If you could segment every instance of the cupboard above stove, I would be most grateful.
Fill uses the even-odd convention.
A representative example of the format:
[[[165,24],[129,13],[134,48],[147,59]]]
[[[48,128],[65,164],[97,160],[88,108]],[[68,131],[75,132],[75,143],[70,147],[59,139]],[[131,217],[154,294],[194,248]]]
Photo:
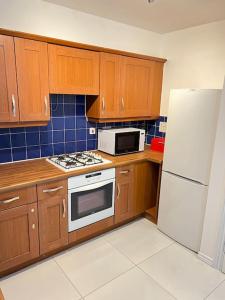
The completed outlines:
[[[66,94],[80,94],[87,95],[87,115],[89,119],[96,122],[124,121],[133,120],[154,119],[159,118],[163,70],[165,59],[153,57],[121,51],[86,45],[29,34],[0,29],[0,63],[1,67],[0,92],[1,99],[0,114],[0,127],[38,126],[47,124],[50,119],[49,93]]]

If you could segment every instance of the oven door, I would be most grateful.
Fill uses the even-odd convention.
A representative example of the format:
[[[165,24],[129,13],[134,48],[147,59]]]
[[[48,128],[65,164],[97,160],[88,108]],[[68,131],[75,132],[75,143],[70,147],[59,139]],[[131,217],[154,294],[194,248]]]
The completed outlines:
[[[127,132],[117,133],[115,135],[115,155],[117,155],[135,152],[139,151],[140,135],[140,131],[136,130],[138,131]]]
[[[114,197],[115,179],[111,179],[73,189],[68,190],[68,216],[69,232],[78,229],[106,218],[114,215]]]

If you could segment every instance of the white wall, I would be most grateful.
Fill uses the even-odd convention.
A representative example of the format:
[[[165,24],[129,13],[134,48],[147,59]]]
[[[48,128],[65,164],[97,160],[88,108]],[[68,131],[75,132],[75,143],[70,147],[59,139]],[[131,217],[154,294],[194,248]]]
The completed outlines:
[[[0,0],[0,27],[20,31],[42,35],[78,42],[102,46],[150,55],[155,56],[159,56],[160,52],[161,39],[161,35],[152,32],[102,18],[80,12],[50,3],[39,0]]]
[[[171,88],[222,88],[225,71],[225,21],[222,21],[178,31],[164,35],[162,47],[163,51],[161,55],[168,59],[168,61],[165,66],[164,77],[162,101],[161,111],[161,115],[167,115],[168,106],[169,92]]]

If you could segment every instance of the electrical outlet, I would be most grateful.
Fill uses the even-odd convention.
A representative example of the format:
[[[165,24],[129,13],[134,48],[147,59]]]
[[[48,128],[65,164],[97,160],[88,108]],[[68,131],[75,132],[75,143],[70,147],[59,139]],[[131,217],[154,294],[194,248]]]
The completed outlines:
[[[92,135],[96,134],[96,129],[92,127],[93,128],[89,128],[89,134]]]
[[[160,122],[159,127],[159,132],[165,133],[166,132],[166,128],[167,124],[166,122]]]

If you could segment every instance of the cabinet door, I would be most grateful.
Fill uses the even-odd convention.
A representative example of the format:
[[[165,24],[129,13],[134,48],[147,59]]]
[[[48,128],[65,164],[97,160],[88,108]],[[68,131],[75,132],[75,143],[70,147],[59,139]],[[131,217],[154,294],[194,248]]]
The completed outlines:
[[[37,203],[25,205],[22,206],[6,210],[0,212],[0,240],[1,244],[0,251],[0,272],[4,271],[33,259],[39,255],[38,227],[37,210]]]
[[[120,73],[120,56],[118,55],[109,54],[105,53],[101,53],[100,72],[100,117],[105,118],[114,118],[118,116],[119,112],[119,95]]]
[[[14,42],[12,37],[0,35],[0,122],[15,122],[19,120],[18,101],[17,91],[16,70],[15,61]]]
[[[127,167],[117,168],[116,173],[116,188],[115,209],[115,223],[118,223],[126,220],[134,216],[133,212],[134,208],[133,201],[133,170],[132,166],[125,166]]]
[[[52,185],[46,189],[44,185],[38,187],[39,209],[39,220],[40,242],[40,253],[43,254],[61,247],[68,244],[68,231],[67,208],[67,195],[62,193],[67,191],[63,189],[59,189],[59,187],[64,187],[64,185],[59,182],[59,185],[57,182],[57,186],[55,189],[55,185],[53,182],[53,189]],[[46,191],[46,196],[40,194]],[[44,189],[41,188],[44,187]]]
[[[157,182],[155,178],[158,174],[155,169],[155,165],[150,163],[151,162],[142,162],[134,164],[134,209],[135,215],[138,215],[145,212],[146,209],[150,208],[152,203],[156,200],[157,188]]]
[[[79,49],[74,48],[54,45],[48,45],[49,61],[50,89],[50,93],[69,94],[74,94],[99,95],[99,53],[97,52]]]
[[[19,96],[20,117],[20,121],[46,121],[50,119],[49,93],[48,82],[48,65],[47,44],[43,42],[34,41],[20,38],[15,38],[16,65],[17,69],[18,92]]]
[[[121,82],[120,101],[120,105],[121,117],[128,117],[126,118],[138,117],[151,116],[151,110],[150,112],[151,104],[151,89],[153,89],[153,80],[154,66],[154,62],[147,60],[128,57],[123,57],[121,67]]]

